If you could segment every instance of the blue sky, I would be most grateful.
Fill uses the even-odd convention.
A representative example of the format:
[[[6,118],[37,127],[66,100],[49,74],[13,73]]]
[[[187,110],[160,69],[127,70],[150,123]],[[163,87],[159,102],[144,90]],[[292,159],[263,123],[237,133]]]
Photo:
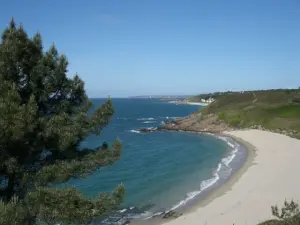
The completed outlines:
[[[69,73],[71,77],[76,71],[85,82],[88,94],[92,97],[103,97],[109,95],[116,97],[135,95],[174,94],[194,94],[213,91],[271,88],[288,88],[300,86],[300,0],[204,0],[147,0],[88,0],[84,1],[58,0],[45,1],[31,0],[24,1],[14,0],[5,1],[0,0],[1,5],[0,22],[1,31],[7,26],[12,15],[17,23],[21,22],[28,33],[32,35],[38,30],[42,33],[45,49],[54,41],[59,51],[66,54],[70,62]]]

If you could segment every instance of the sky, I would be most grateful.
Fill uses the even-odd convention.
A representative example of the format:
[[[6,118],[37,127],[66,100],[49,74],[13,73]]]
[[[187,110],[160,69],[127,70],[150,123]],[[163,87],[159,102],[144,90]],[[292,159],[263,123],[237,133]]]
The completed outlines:
[[[18,0],[0,0],[0,27],[1,31],[8,26],[9,21],[12,15],[17,23],[22,23],[26,31],[31,36],[38,31],[42,34],[45,52],[53,42],[59,51],[67,56],[70,63],[69,67],[68,76],[72,76],[77,72],[84,81],[87,92],[90,97],[123,97],[137,95],[190,95],[218,91],[234,90],[232,91],[277,88],[295,88],[300,86],[300,0],[159,0],[88,0],[84,1],[58,0],[45,1],[31,0],[22,1]]]

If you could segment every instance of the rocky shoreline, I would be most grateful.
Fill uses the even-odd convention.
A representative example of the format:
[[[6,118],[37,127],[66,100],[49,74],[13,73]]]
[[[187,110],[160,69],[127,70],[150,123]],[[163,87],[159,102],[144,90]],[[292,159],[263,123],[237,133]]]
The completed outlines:
[[[225,131],[232,131],[237,129],[232,127],[228,126],[224,121],[220,120],[218,116],[214,114],[205,115],[205,116],[201,115],[201,112],[196,112],[184,118],[180,118],[170,121],[166,121],[162,126],[151,128],[142,128],[138,130],[141,133],[147,133],[159,131],[179,131],[196,132],[215,133],[219,134]],[[239,130],[243,130],[254,129],[273,132],[278,133],[295,138],[299,139],[300,135],[296,130],[292,130],[276,129],[271,130],[266,128],[261,125],[253,125],[247,128],[238,128]]]
[[[146,133],[158,131],[182,131],[197,132],[201,132],[220,133],[227,130],[231,130],[228,125],[219,119],[216,115],[212,114],[204,116],[201,115],[201,112],[196,112],[184,118],[179,118],[174,120],[165,122],[165,124],[159,127],[153,128],[143,128],[139,129],[139,132],[144,133]]]

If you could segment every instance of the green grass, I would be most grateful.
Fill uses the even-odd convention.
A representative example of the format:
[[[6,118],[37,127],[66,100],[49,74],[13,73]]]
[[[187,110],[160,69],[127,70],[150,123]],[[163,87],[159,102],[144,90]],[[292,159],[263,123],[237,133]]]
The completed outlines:
[[[241,93],[239,92],[227,92],[223,93],[200,95],[193,98],[197,99],[213,97],[216,99],[213,103],[201,110],[203,115],[212,114],[218,115],[219,119],[225,121],[229,126],[234,127],[246,128],[255,125],[261,125],[266,128],[272,130],[277,130],[279,129],[289,131],[296,131],[300,133],[300,103],[293,102],[293,98],[300,98],[300,89],[284,90],[278,89],[280,90],[254,91],[249,91]]]
[[[276,115],[280,117],[286,118],[291,117],[299,117],[300,119],[300,104],[292,103],[294,104],[283,105],[276,107],[268,109],[267,109],[270,114]]]

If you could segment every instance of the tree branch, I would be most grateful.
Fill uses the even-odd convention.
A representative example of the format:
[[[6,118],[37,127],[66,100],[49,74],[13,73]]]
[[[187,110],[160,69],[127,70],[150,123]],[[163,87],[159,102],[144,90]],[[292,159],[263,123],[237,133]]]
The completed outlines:
[[[38,219],[42,221],[54,221],[57,223],[68,224],[72,224],[73,221],[77,221],[77,224],[84,224],[88,222],[92,219],[104,215],[112,210],[116,209],[123,200],[124,192],[124,186],[120,185],[111,193],[106,193],[100,194],[97,198],[93,200],[84,198],[84,197],[79,191],[74,188],[44,188],[46,187],[39,188],[34,192],[29,193],[28,198],[28,204],[35,206],[35,209],[38,213]]]
[[[52,165],[42,167],[37,173],[33,179],[35,180],[38,185],[44,185],[67,181],[68,180],[73,177],[81,177],[90,174],[97,169],[104,166],[110,165],[120,158],[120,156],[122,149],[121,143],[118,140],[113,144],[112,149],[108,150],[103,149],[98,151],[91,152],[87,154],[81,158],[69,160],[58,161]]]

